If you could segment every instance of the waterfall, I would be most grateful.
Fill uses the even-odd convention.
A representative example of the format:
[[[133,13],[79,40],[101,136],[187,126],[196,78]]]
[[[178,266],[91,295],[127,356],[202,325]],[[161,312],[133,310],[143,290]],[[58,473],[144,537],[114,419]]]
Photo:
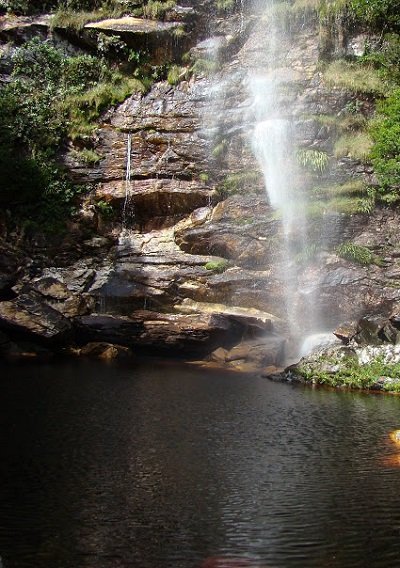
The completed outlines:
[[[288,325],[288,332],[298,343],[302,334],[302,314],[301,305],[304,300],[301,296],[297,282],[298,272],[296,255],[307,248],[307,227],[305,193],[302,186],[297,164],[296,153],[294,121],[288,101],[287,93],[290,88],[290,69],[285,68],[285,52],[289,43],[287,33],[278,20],[276,14],[277,3],[272,0],[264,0],[262,22],[259,33],[259,38],[262,43],[253,53],[250,67],[247,78],[247,83],[251,98],[252,120],[251,146],[264,176],[265,187],[271,207],[275,209],[280,220],[282,237],[279,244],[278,275],[282,290],[284,315]]]

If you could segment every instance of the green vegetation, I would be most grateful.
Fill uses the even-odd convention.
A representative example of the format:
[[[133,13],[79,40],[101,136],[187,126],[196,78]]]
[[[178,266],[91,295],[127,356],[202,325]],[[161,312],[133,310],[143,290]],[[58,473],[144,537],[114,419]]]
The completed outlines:
[[[180,66],[176,65],[172,65],[169,70],[167,76],[167,81],[170,85],[174,85],[178,84],[185,75],[186,71],[186,69]]]
[[[344,386],[349,388],[362,389],[371,389],[381,377],[389,377],[398,379],[400,376],[400,363],[386,363],[379,359],[363,365],[359,364],[356,358],[350,357],[344,358],[325,358],[323,367],[327,370],[318,370],[314,365],[310,365],[306,363],[296,368],[296,373],[303,377],[306,381],[315,384],[321,384],[335,387]],[[384,390],[392,392],[400,392],[400,381],[393,384],[383,385]]]
[[[297,158],[300,165],[314,172],[318,172],[322,173],[326,168],[328,164],[329,160],[328,156],[325,152],[317,150],[309,149],[302,149],[297,152]]]
[[[143,12],[145,17],[153,19],[160,19],[164,18],[167,12],[174,8],[176,4],[176,0],[148,0],[147,4],[143,8]]]
[[[222,273],[226,271],[229,268],[230,264],[228,260],[218,260],[214,261],[210,261],[205,264],[204,268],[209,271],[211,271],[215,273]]]
[[[88,140],[95,126],[95,121],[105,109],[122,101],[135,90],[144,91],[145,87],[139,78],[142,72],[135,62],[130,63],[131,75],[126,74],[110,66],[104,59],[88,54],[68,56],[48,42],[33,39],[14,51],[11,81],[0,86],[0,175],[4,181],[0,190],[0,201],[3,207],[10,211],[9,217],[14,224],[22,224],[30,229],[59,231],[69,216],[74,213],[78,195],[86,188],[74,187],[57,161],[57,154],[66,137]],[[97,164],[99,157],[90,147],[79,150],[79,159],[89,165]]]
[[[200,76],[209,76],[216,72],[218,68],[218,62],[212,59],[198,58],[193,64],[191,68],[191,72],[195,75]]]
[[[398,0],[349,0],[349,7],[352,13],[357,19],[365,24],[374,31],[384,32],[389,31],[399,31],[400,25],[400,13]]]
[[[334,153],[335,158],[347,157],[364,162],[365,164],[369,159],[370,153],[372,148],[373,142],[370,135],[366,132],[355,132],[344,134],[335,142]]]
[[[261,178],[261,174],[256,171],[243,171],[228,175],[218,187],[217,191],[224,199],[230,196],[241,192],[254,193],[259,187]]]
[[[317,257],[321,249],[316,243],[312,243],[307,246],[303,248],[300,252],[298,252],[295,258],[297,264],[307,265]]]
[[[235,0],[215,0],[215,3],[218,10],[229,11],[233,9],[235,5]]]
[[[378,105],[378,115],[371,127],[371,134],[374,145],[371,151],[371,160],[380,183],[380,196],[383,201],[390,202],[398,200],[400,187],[400,88],[398,88],[385,100]]]
[[[115,214],[115,210],[114,210],[112,205],[106,201],[104,200],[98,200],[95,205],[96,209],[101,216],[105,219],[111,219],[113,218]]]
[[[95,165],[99,163],[101,159],[101,156],[97,154],[94,150],[88,148],[84,148],[80,151],[74,150],[72,152],[72,157],[78,161],[84,164],[89,165]]]
[[[380,265],[382,261],[379,256],[375,255],[368,247],[358,245],[352,242],[347,242],[338,246],[336,250],[337,254],[341,257],[350,261],[363,265],[369,265],[373,264]]]
[[[346,89],[355,93],[360,93],[377,96],[383,96],[387,93],[389,86],[387,82],[383,80],[375,67],[371,65],[361,65],[360,63],[343,60],[336,60],[327,65],[324,71],[324,77],[325,81],[329,86]]]

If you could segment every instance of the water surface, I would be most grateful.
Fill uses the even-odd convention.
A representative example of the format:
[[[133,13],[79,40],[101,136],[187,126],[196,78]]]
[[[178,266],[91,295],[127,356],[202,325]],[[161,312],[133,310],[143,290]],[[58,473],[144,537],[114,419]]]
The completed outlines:
[[[254,561],[254,565],[275,568],[392,568],[400,565],[400,471],[390,459],[396,451],[388,439],[388,432],[400,427],[400,397],[324,391],[273,383],[262,379],[193,369],[180,364],[152,361],[122,367],[83,362],[1,367],[0,434],[0,554],[4,568],[196,568],[208,556],[242,556]]]

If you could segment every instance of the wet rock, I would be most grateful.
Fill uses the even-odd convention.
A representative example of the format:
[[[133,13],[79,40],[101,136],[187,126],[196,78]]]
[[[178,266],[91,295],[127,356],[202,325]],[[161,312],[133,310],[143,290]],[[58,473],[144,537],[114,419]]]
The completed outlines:
[[[381,376],[371,385],[370,390],[382,390],[386,392],[400,392],[400,378],[396,377]]]
[[[128,346],[139,346],[170,354],[202,352],[209,352],[210,348],[233,342],[243,331],[241,326],[230,321],[226,317],[209,314],[186,315],[180,314],[163,314],[147,311],[136,311],[129,317],[121,317],[94,314],[90,316],[85,316],[77,319],[78,331],[78,337],[80,341],[103,341]]]
[[[41,294],[48,305],[52,308],[58,311],[66,317],[71,318],[89,313],[94,307],[94,300],[88,296],[71,292],[65,284],[53,277],[44,277],[33,281],[30,285],[23,288],[22,292],[25,293],[32,290]]]
[[[55,354],[53,351],[43,346],[31,342],[21,341],[16,342],[11,341],[6,344],[0,344],[0,356],[7,360],[15,362],[16,361],[39,361],[37,362],[47,361],[53,358]]]
[[[221,347],[219,347],[210,354],[209,358],[211,362],[215,362],[220,364],[224,364],[226,360],[226,356],[228,352],[227,350]]]
[[[43,340],[57,342],[65,340],[72,330],[72,324],[60,312],[52,308],[44,301],[42,296],[36,292],[31,291],[27,293],[19,295],[15,300],[10,301],[0,302],[0,327],[6,331],[9,330],[15,333],[23,335],[31,335]]]
[[[105,361],[111,361],[117,359],[126,358],[132,356],[132,351],[128,347],[104,342],[92,342],[87,344],[80,349],[80,355],[83,356],[98,359]]]
[[[379,345],[384,341],[384,337],[382,337],[382,333],[385,327],[388,327],[388,323],[386,318],[382,316],[367,316],[358,320],[358,329],[356,337],[355,335],[355,340],[358,344],[362,345],[366,344],[371,345]]]
[[[107,182],[99,185],[96,191],[96,198],[105,201],[122,210],[126,198],[127,207],[133,211],[133,224],[147,230],[156,229],[165,226],[172,225],[184,215],[189,213],[212,202],[215,197],[215,192],[200,182],[168,179],[149,179],[145,180],[132,180],[127,187],[126,181]]]
[[[358,330],[358,326],[357,322],[348,322],[340,325],[334,330],[333,334],[347,345],[356,335]]]
[[[235,306],[229,306],[222,304],[217,304],[201,302],[196,302],[186,298],[182,303],[175,305],[176,310],[185,313],[209,313],[222,315],[240,323],[245,328],[264,332],[272,329],[274,321],[278,321],[277,317],[271,314],[252,308],[246,308]]]
[[[257,340],[253,339],[246,340],[235,346],[227,353],[225,359],[228,364],[239,360],[251,365],[258,370],[268,365],[272,365],[276,366],[282,363],[284,355],[285,341],[282,337],[274,334],[270,334]]]
[[[9,245],[1,240],[0,243],[0,297],[3,297],[10,293],[12,286],[17,282],[18,275],[21,271],[20,265],[21,259],[21,255]]]

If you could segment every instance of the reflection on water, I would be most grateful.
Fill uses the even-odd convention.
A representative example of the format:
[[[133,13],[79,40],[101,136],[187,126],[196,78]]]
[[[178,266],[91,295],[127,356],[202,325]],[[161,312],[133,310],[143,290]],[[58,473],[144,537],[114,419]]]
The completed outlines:
[[[400,398],[308,389],[272,383],[265,380],[188,368],[182,365],[154,361],[130,367],[111,367],[82,362],[1,368],[0,434],[1,442],[0,479],[0,554],[5,568],[198,568],[212,558],[216,568],[247,566],[267,568],[392,568],[400,563],[400,470],[386,462],[394,452],[394,445],[387,442],[389,433],[400,425]]]

